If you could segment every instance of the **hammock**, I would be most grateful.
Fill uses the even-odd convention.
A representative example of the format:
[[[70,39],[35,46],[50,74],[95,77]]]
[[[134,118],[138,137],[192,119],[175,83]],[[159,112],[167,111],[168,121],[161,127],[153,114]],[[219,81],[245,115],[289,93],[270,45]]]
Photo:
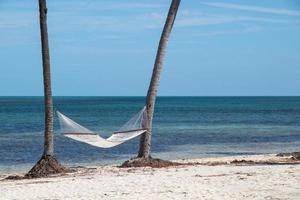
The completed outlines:
[[[58,116],[61,130],[62,134],[66,137],[98,147],[103,148],[108,148],[116,146],[125,142],[133,138],[138,136],[147,131],[147,130],[142,128],[143,123],[145,122],[146,112],[146,106],[142,110],[135,115],[116,132],[115,132],[108,138],[104,138],[90,130],[80,125],[74,121],[57,111]]]

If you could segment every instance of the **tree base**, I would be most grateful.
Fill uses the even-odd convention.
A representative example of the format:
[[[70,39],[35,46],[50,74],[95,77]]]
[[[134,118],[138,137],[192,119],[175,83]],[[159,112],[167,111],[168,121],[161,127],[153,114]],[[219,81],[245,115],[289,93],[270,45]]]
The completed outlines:
[[[25,176],[25,178],[33,178],[46,177],[50,175],[68,172],[67,168],[66,168],[60,164],[58,160],[53,156],[48,156],[43,156],[42,157],[36,164]]]
[[[165,160],[152,158],[151,157],[149,158],[134,158],[130,160],[124,162],[120,167],[123,168],[140,167],[146,167],[159,168],[163,168],[173,166],[177,166],[182,165],[181,163],[173,162]]]

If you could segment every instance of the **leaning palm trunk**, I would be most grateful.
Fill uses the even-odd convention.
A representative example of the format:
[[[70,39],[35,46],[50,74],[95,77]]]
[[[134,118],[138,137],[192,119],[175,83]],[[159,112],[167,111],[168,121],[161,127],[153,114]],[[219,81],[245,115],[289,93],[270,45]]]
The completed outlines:
[[[155,104],[160,77],[163,65],[163,61],[165,56],[165,52],[167,47],[168,40],[170,36],[177,12],[180,4],[180,0],[172,0],[172,2],[168,14],[164,27],[160,40],[158,48],[154,66],[146,100],[147,116],[147,120],[144,126],[148,131],[141,136],[139,152],[137,157],[144,158],[149,158],[150,156],[151,139],[152,131],[152,122]]]
[[[39,0],[40,24],[41,37],[42,49],[43,73],[44,87],[44,97],[45,117],[45,121],[44,144],[44,150],[42,158],[38,162],[28,173],[26,176],[33,177],[38,177],[45,176],[56,173],[60,173],[64,171],[64,167],[60,165],[60,163],[56,160],[54,156],[53,131],[53,107],[51,87],[50,59],[49,52],[48,36],[47,27],[47,13],[46,0]]]

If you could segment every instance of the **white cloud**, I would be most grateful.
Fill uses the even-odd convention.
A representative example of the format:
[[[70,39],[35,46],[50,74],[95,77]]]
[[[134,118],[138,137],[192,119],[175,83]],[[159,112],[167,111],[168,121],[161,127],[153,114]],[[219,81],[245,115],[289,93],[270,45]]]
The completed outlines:
[[[258,32],[262,30],[262,28],[257,26],[245,26],[245,27],[237,29],[229,30],[219,30],[211,31],[203,33],[200,33],[200,35],[207,35],[211,36],[224,35],[229,35],[247,33],[253,33]]]
[[[87,11],[84,7],[85,12],[70,11],[66,12],[58,9],[59,5],[55,5],[49,13],[48,20],[49,28],[49,32],[58,35],[64,33],[82,32],[83,34],[92,35],[96,33],[108,38],[108,40],[112,33],[118,33],[123,32],[125,35],[129,33],[145,31],[148,29],[161,29],[165,20],[167,8],[161,9],[152,9],[141,12],[119,13],[118,11],[113,13],[97,14]],[[261,29],[254,28],[252,27],[261,27],[268,23],[273,24],[287,25],[292,24],[299,23],[299,19],[282,19],[278,17],[262,17],[241,15],[225,14],[216,14],[212,12],[189,9],[179,11],[175,27],[191,27],[215,25],[216,30],[209,30],[211,35],[230,34],[261,31]],[[7,11],[0,13],[0,30],[21,28],[19,30],[30,29],[38,33],[38,13],[36,9],[35,11],[11,12]],[[137,8],[142,6],[151,8],[163,5],[157,4],[125,3],[106,4],[107,8],[111,6],[115,6],[119,8],[129,6]],[[238,25],[245,24],[253,28],[248,28],[240,26],[236,28],[238,30],[232,30],[228,31],[219,25],[233,24]],[[99,9],[101,2],[93,2],[94,3],[89,3],[87,7],[94,9]],[[224,4],[212,3],[206,3],[220,6]],[[236,4],[226,4],[231,6]],[[219,28],[223,28],[224,30],[218,30]],[[94,4],[98,4],[94,8]],[[78,5],[76,7],[81,8]]]
[[[284,15],[293,16],[300,16],[300,11],[295,10],[283,9],[266,7],[254,6],[237,4],[225,3],[215,2],[213,3],[204,3],[204,4],[215,7],[232,9],[239,10],[251,11],[256,12],[274,14]]]
[[[179,26],[183,26],[181,27],[188,26],[194,26],[211,25],[226,24],[237,23],[245,22],[266,23],[276,23],[287,24],[292,22],[290,21],[278,19],[266,18],[258,17],[254,17],[235,15],[237,16],[231,15],[203,15],[201,16],[187,17],[183,17],[179,19],[178,18],[177,25]]]
[[[53,2],[53,7],[54,7],[58,10],[65,11],[63,12],[70,11],[89,11],[94,10],[92,11],[107,10],[112,10],[116,11],[117,10],[124,11],[130,9],[142,9],[156,9],[160,8],[165,7],[165,4],[151,3],[144,3],[130,2],[126,2],[102,1],[81,1],[73,2],[70,6],[69,2],[63,1],[56,1],[58,2]]]

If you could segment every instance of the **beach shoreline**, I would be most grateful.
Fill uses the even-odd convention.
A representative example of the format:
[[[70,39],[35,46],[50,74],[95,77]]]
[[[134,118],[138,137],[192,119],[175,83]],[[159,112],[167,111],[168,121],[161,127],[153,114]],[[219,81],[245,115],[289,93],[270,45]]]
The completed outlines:
[[[176,160],[178,162],[185,164],[181,166],[162,168],[120,168],[115,165],[81,167],[77,167],[75,172],[65,174],[46,178],[15,180],[0,180],[0,186],[1,194],[4,199],[130,199],[170,199],[258,199],[295,199],[300,196],[300,162],[292,160],[289,156],[278,157],[274,154],[268,154],[266,155],[242,156],[236,156],[211,158]]]

